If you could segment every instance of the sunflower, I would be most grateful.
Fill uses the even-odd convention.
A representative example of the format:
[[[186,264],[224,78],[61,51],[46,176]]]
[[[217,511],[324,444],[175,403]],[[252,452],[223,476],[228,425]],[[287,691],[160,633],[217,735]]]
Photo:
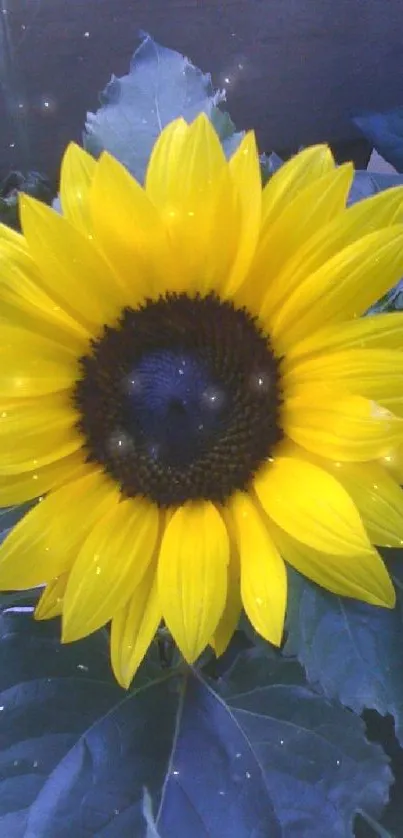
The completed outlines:
[[[324,144],[306,149],[285,164],[262,190],[254,133],[248,133],[228,163],[209,120],[201,115],[190,126],[180,119],[166,127],[153,148],[144,188],[107,152],[96,162],[75,144],[68,147],[61,167],[62,215],[28,196],[20,200],[23,235],[1,228],[0,503],[5,506],[40,498],[4,540],[0,553],[0,589],[28,588],[46,584],[35,613],[40,620],[62,614],[62,640],[76,641],[111,621],[111,659],[118,682],[127,687],[163,620],[186,660],[192,663],[209,643],[219,655],[227,646],[243,609],[257,632],[275,645],[281,642],[287,598],[286,562],[332,592],[392,608],[395,590],[375,545],[400,546],[403,542],[403,492],[399,486],[403,437],[403,313],[361,317],[403,274],[403,189],[397,188],[345,209],[353,172],[350,163],[338,167]]]

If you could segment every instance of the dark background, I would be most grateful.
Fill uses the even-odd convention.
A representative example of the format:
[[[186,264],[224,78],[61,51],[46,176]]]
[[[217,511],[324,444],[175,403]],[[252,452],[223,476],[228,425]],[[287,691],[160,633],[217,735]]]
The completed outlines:
[[[350,115],[362,109],[387,109],[403,102],[403,0],[0,0],[3,24],[0,60],[2,91],[0,106],[0,174],[13,166],[31,166],[55,175],[64,145],[72,138],[79,139],[87,110],[97,109],[97,92],[103,88],[112,73],[125,74],[141,28],[148,31],[161,42],[186,54],[197,66],[212,73],[214,85],[228,88],[228,107],[238,127],[256,127],[261,150],[293,150],[299,145],[321,140],[336,142],[340,156],[365,157],[366,147],[355,142],[359,136],[350,123]]]

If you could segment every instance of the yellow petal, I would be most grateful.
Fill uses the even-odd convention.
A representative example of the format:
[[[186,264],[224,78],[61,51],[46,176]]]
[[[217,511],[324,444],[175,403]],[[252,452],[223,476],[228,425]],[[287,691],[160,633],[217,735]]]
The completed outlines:
[[[381,546],[402,548],[403,543],[403,491],[396,482],[379,463],[374,462],[358,463],[344,463],[328,461],[324,461],[321,466],[334,475],[346,490],[357,507],[372,543]]]
[[[231,296],[245,278],[254,256],[259,236],[261,220],[262,188],[259,157],[254,132],[248,132],[244,137],[229,162],[229,170],[235,189],[235,199],[239,202],[240,214],[240,226],[235,259],[223,286],[223,293],[224,297]]]
[[[295,197],[284,210],[277,220],[273,220],[261,230],[261,239],[251,271],[245,286],[245,294],[254,293],[256,297],[253,301],[254,309],[260,301],[260,317],[265,322],[269,314],[277,308],[280,303],[294,287],[293,279],[294,275],[285,274],[285,281],[279,278],[287,263],[304,243],[331,219],[343,212],[352,178],[353,170],[349,163],[337,169],[333,169],[321,177],[315,180]]]
[[[360,348],[370,349],[374,348],[395,349],[403,349],[403,312],[390,312],[330,325],[320,329],[312,335],[308,335],[288,348],[287,357],[288,361],[307,356],[316,355],[325,351],[333,351]]]
[[[75,143],[70,143],[67,148],[63,157],[61,169],[60,197],[63,213],[70,222],[85,235],[90,235],[92,231],[92,225],[89,195],[91,184],[95,173],[96,165],[94,158]]]
[[[78,357],[84,354],[88,347],[89,339],[76,335],[72,335],[71,331],[64,329],[63,323],[56,318],[51,317],[42,309],[35,308],[24,298],[13,290],[4,286],[0,287],[0,330],[5,326],[10,327],[39,336],[59,346]]]
[[[159,595],[164,619],[185,659],[191,663],[197,658],[210,641],[224,612],[227,592],[227,569],[230,552],[229,538],[224,522],[214,505],[208,502],[181,506],[173,515],[168,524],[162,540],[158,571]]]
[[[299,542],[277,526],[273,531],[276,543],[286,562],[315,583],[337,595],[355,598],[376,606],[393,608],[396,600],[395,591],[387,570],[381,558],[375,549],[362,555],[347,554],[343,556],[320,552]]]
[[[103,153],[98,163],[91,190],[91,205],[95,239],[110,263],[118,273],[127,295],[127,304],[135,306],[142,302],[145,297],[156,296],[165,291],[165,282],[167,286],[175,273],[175,267],[166,231],[158,209],[154,205],[145,191],[119,162],[107,153]],[[111,213],[111,206],[116,208]]]
[[[338,392],[344,391],[361,395],[373,400],[400,416],[403,408],[403,352],[386,349],[363,349],[357,348],[319,354],[315,357],[294,362],[285,361],[283,365],[282,383],[285,388],[293,392],[299,392],[305,387],[326,386],[334,386]]]
[[[369,306],[385,294],[403,275],[403,225],[386,228],[366,236],[346,248],[330,259],[314,273],[308,276],[287,298],[276,312],[268,317],[270,334],[281,352],[281,347],[295,342],[328,324],[361,316]]]
[[[281,456],[259,471],[255,477],[254,486],[264,510],[275,523],[295,538],[307,545],[320,551],[342,556],[372,552],[372,548],[356,507],[347,492],[335,478],[319,467],[311,463],[293,456]]]
[[[394,416],[385,408],[380,407],[374,402],[357,395],[340,395],[331,388],[307,388],[301,388],[300,395],[287,398],[283,407],[282,426],[289,438],[306,449],[322,456],[337,460],[348,461],[361,461],[377,459],[387,454],[392,446],[399,444],[403,438],[403,425],[402,420]]]
[[[0,223],[0,247],[4,244],[9,244],[13,247],[20,248],[25,251],[26,245],[24,237],[18,232],[9,227],[4,224]]]
[[[233,515],[241,565],[241,593],[244,609],[255,630],[264,638],[275,645],[280,646],[283,632],[287,594],[287,578],[284,562],[270,534],[269,523],[264,522],[253,500],[245,493],[236,493],[230,501],[230,510]]]
[[[182,117],[171,122],[162,130],[153,147],[147,169],[145,183],[146,192],[157,207],[164,209],[170,202],[170,196],[176,192],[176,180],[180,171],[184,145],[188,136],[189,126]]]
[[[79,450],[82,446],[82,439],[75,427],[77,413],[64,397],[59,395],[40,399],[19,400],[3,402],[0,414],[0,474],[5,475],[19,474],[21,472],[37,472],[37,469],[61,459]]]
[[[30,251],[41,273],[41,281],[45,290],[76,319],[83,323],[94,335],[99,332],[103,324],[113,322],[127,302],[116,276],[88,238],[82,234],[67,220],[49,207],[34,199],[24,196],[21,202],[21,221]]]
[[[401,487],[403,484],[403,443],[390,449],[379,461],[382,466],[389,472]]]
[[[28,331],[0,322],[0,398],[7,398],[41,396],[64,390],[72,386],[77,376],[78,370],[77,360],[74,352],[46,338]]]
[[[61,615],[63,611],[63,599],[67,584],[69,574],[65,573],[48,583],[38,602],[34,613],[35,619],[42,620],[51,619]]]
[[[86,476],[52,492],[25,515],[23,519],[15,526],[0,547],[0,590],[23,589],[41,585],[70,570],[82,543],[96,522],[101,519],[109,507],[118,490],[98,472],[91,471]]]
[[[220,656],[224,653],[228,646],[238,625],[242,609],[242,605],[240,589],[240,569],[239,556],[235,541],[233,543],[231,535],[231,549],[230,558],[228,566],[227,597],[224,610],[216,628],[213,639],[209,642],[215,652],[216,656]]]
[[[228,270],[229,250],[232,255],[233,239],[221,234],[219,220],[227,210],[228,196],[231,196],[231,184],[230,171],[219,139],[206,114],[200,114],[190,126],[183,125],[182,121],[164,130],[158,140],[151,156],[146,179],[146,192],[161,212],[172,243],[177,267],[177,279],[175,285],[168,285],[171,291],[183,290],[205,292],[222,284]]]
[[[330,148],[325,145],[317,145],[305,149],[286,162],[269,180],[263,191],[262,216],[263,225],[267,225],[276,221],[284,210],[296,196],[301,191],[312,184],[313,180],[322,176],[333,169],[335,165]]]
[[[85,328],[64,311],[58,303],[40,288],[41,276],[27,249],[25,240],[21,239],[25,247],[0,243],[0,318],[16,325],[44,335],[55,341],[80,352],[88,339],[89,335]]]
[[[156,567],[153,562],[149,567],[143,578],[132,593],[130,600],[114,617],[112,621],[111,638],[111,661],[114,674],[119,684],[124,688],[128,688],[153,639],[162,618],[158,590]]]
[[[146,501],[131,499],[121,502],[117,494],[106,515],[96,523],[83,544],[70,574],[64,600],[63,619],[63,640],[68,642],[84,637],[104,625],[125,605],[135,588],[139,584],[151,561],[154,551],[158,534],[159,514],[157,507]]]
[[[290,289],[299,287],[305,279],[316,273],[323,265],[341,252],[367,235],[381,229],[403,221],[403,186],[387,190],[348,208],[342,215],[338,214],[335,218],[324,226],[320,225],[318,229],[294,255],[287,264],[278,279],[278,284]]]
[[[80,476],[86,472],[87,468],[84,462],[84,455],[80,450],[70,455],[35,470],[14,474],[0,475],[0,506],[9,506],[22,503],[40,496],[59,485],[69,482],[73,479]]]

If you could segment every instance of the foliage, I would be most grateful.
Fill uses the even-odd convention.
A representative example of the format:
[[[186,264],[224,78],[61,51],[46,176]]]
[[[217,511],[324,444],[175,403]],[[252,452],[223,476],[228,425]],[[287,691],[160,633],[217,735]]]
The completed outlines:
[[[30,608],[5,609],[0,618],[0,732],[3,749],[0,758],[0,834],[30,838],[89,838],[128,838],[146,836],[153,828],[161,838],[232,838],[305,835],[320,838],[325,834],[352,836],[352,820],[359,809],[377,818],[387,798],[392,775],[381,748],[366,741],[364,725],[359,717],[314,691],[307,683],[298,663],[276,655],[268,648],[240,652],[230,670],[214,680],[203,671],[180,666],[169,669],[160,666],[156,646],[151,650],[130,691],[126,692],[115,684],[108,663],[108,636],[104,630],[78,643],[60,647],[58,621],[33,623]]]
[[[373,145],[387,162],[388,161],[398,172],[403,172],[403,106],[389,111],[367,113],[358,115],[354,118],[354,122],[364,135]]]
[[[133,55],[128,75],[118,78],[114,75],[100,96],[101,108],[95,113],[88,113],[83,138],[85,148],[97,157],[104,148],[108,150],[122,162],[141,183],[144,179],[146,166],[155,141],[164,126],[181,115],[188,121],[192,121],[199,112],[205,112],[214,124],[228,154],[233,153],[243,133],[235,133],[235,126],[227,113],[221,111],[218,106],[225,100],[225,91],[213,91],[210,74],[204,74],[182,55],[157,43],[148,35],[144,33],[142,42]]]

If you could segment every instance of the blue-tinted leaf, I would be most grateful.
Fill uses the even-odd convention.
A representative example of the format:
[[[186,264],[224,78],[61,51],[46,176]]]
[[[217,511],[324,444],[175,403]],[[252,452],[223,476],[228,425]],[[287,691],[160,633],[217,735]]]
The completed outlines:
[[[384,159],[396,168],[397,171],[403,172],[403,108],[401,107],[382,113],[372,113],[356,116],[353,120],[364,135],[374,146]]]
[[[250,838],[281,837],[281,832],[274,815],[270,795],[254,754],[224,705],[206,685],[191,673],[184,680],[160,682],[130,694],[79,739],[76,745],[54,770],[30,812],[26,838],[66,838],[72,834],[79,838],[94,836],[125,838],[145,835],[150,826],[144,823],[143,804],[143,787],[148,789],[156,816],[155,827],[162,838]],[[242,760],[236,757],[242,748]]]
[[[261,168],[262,182],[264,186],[274,173],[282,166],[284,161],[274,152],[273,152],[269,154],[264,153],[260,155],[260,166]]]
[[[242,654],[226,678],[218,682],[219,692],[193,671],[158,670],[156,658],[133,692],[123,692],[111,679],[107,657],[107,638],[102,631],[82,642],[62,647],[57,643],[58,624],[32,624],[29,613],[9,611],[0,618],[0,770],[0,835],[16,838],[157,838],[187,838],[323,838],[323,834],[346,838],[352,835],[350,824],[357,806],[376,818],[386,797],[390,774],[383,753],[365,740],[361,720],[311,691],[305,684],[302,668],[294,662],[278,660],[263,652]]]
[[[163,838],[248,838],[281,837],[282,833],[273,809],[275,789],[271,787],[261,770],[255,749],[235,720],[230,710],[207,685],[193,675],[189,675],[181,713],[171,764],[157,818],[157,826]]]
[[[223,141],[226,152],[231,155],[243,135],[235,132],[235,127],[227,114],[221,112],[216,106],[225,99],[224,92],[213,90],[210,74],[204,74],[180,53],[160,45],[148,35],[144,35],[143,40],[132,58],[129,74],[120,78],[113,77],[101,95],[101,108],[94,114],[88,112],[83,139],[85,148],[96,157],[105,148],[124,164],[139,181],[143,181],[151,150],[162,128],[177,117],[182,116],[190,123],[200,112],[204,112],[210,117]]]
[[[391,775],[385,756],[379,747],[368,743],[365,738],[363,722],[358,717],[336,704],[315,693],[305,685],[301,669],[296,661],[287,661],[271,653],[257,649],[242,654],[231,670],[222,689],[223,695],[236,720],[248,739],[273,791],[278,815],[286,837],[322,838],[327,835],[337,838],[353,836],[352,824],[355,813],[361,808],[374,817],[378,816],[387,800]]]
[[[335,698],[359,714],[366,708],[376,710],[383,715],[391,713],[395,720],[397,737],[403,743],[403,621],[400,601],[394,610],[383,609],[353,600],[332,595],[295,575],[292,579],[297,579],[298,588],[292,595],[292,606],[288,616],[288,639],[285,651],[297,657],[303,665],[310,683],[319,684],[326,697]]]
[[[403,176],[395,174],[380,174],[363,170],[356,170],[348,199],[348,205],[351,205],[363,199],[371,196],[392,187],[398,186],[403,184]]]
[[[79,735],[114,704],[123,691],[111,680],[108,662],[106,641],[101,633],[90,638],[86,642],[62,648],[58,641],[59,627],[51,623],[33,623],[30,609],[5,611],[0,618],[0,835],[6,838],[25,838],[30,809],[54,768],[76,742]]]

